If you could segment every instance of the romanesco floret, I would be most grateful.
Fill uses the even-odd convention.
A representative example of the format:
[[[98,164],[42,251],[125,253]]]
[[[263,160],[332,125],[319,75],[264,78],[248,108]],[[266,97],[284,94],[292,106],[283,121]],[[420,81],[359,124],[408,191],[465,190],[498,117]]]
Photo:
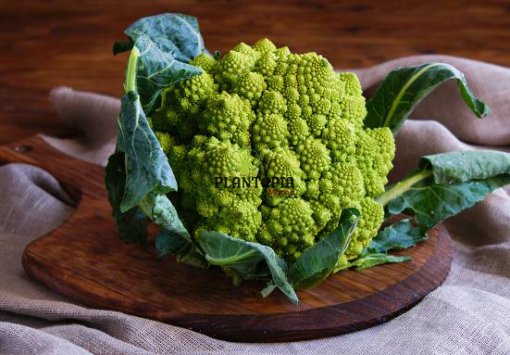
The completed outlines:
[[[216,64],[216,60],[212,57],[206,53],[202,53],[193,59],[190,63],[190,64],[200,68],[204,70],[207,73],[212,73]]]
[[[196,234],[203,230],[215,230],[235,237],[268,245],[288,261],[293,261],[316,242],[337,228],[342,210],[348,207],[358,208],[362,215],[346,254],[339,260],[340,264],[358,256],[376,234],[383,220],[383,208],[375,199],[384,189],[394,156],[394,140],[389,128],[369,129],[363,126],[366,110],[361,86],[355,73],[336,73],[328,61],[316,53],[294,54],[286,47],[277,48],[269,39],[262,39],[252,46],[242,42],[217,60],[206,54],[199,55],[189,63],[202,69],[203,73],[181,82],[162,92],[162,106],[151,116],[151,123],[175,173],[180,188],[172,199],[177,201],[185,224]]]
[[[236,94],[230,94],[224,91],[221,94],[210,97],[206,105],[201,118],[198,123],[202,130],[219,139],[225,141],[230,141],[238,144],[244,147],[250,146],[250,135],[248,130],[255,116],[251,110],[251,106],[247,101],[243,100]]]

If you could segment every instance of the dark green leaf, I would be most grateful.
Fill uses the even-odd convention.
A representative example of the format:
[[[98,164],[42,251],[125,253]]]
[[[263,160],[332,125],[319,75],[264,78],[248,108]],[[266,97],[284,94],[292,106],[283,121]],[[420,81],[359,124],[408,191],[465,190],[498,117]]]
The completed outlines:
[[[309,249],[304,252],[289,269],[289,279],[294,288],[299,289],[304,289],[311,288],[321,283],[329,276],[337,264],[339,259],[345,252],[349,244],[352,235],[357,225],[360,215],[359,211],[351,208],[342,211],[338,228],[332,233],[316,243]]]
[[[189,244],[186,239],[183,238],[178,235],[165,229],[161,229],[157,235],[155,241],[155,246],[159,256],[161,257],[165,255],[170,253],[174,254],[178,254],[184,250]]]
[[[141,201],[140,206],[153,221],[155,223],[170,232],[180,236],[191,243],[191,237],[181,221],[175,208],[166,195],[150,193]]]
[[[476,179],[484,179],[504,174],[510,174],[510,154],[494,151],[465,151],[461,152],[455,152],[426,156],[421,159],[420,166],[423,169],[428,169],[431,165],[435,184],[447,184],[458,183]]]
[[[178,217],[176,210],[165,194],[177,190],[177,183],[166,157],[154,133],[148,124],[147,114],[158,100],[162,90],[180,81],[201,73],[200,69],[177,60],[171,54],[166,52],[174,43],[176,50],[171,52],[178,57],[187,61],[204,50],[200,35],[196,33],[198,27],[194,18],[181,15],[162,15],[147,19],[142,19],[129,28],[126,32],[130,36],[131,42],[117,43],[114,47],[115,52],[124,51],[132,47],[126,74],[126,93],[122,99],[119,121],[119,132],[115,156],[115,164],[122,173],[122,178],[111,173],[106,176],[111,201],[122,236],[140,235],[146,239],[148,217],[161,227],[161,231],[156,240],[156,246],[161,254],[173,252],[179,261],[198,266],[209,265],[195,246],[189,234]]]
[[[386,207],[387,212],[394,215],[405,211],[415,215],[415,220],[423,233],[447,218],[455,215],[484,199],[486,195],[495,190],[510,183],[510,154],[488,151],[467,151],[461,152],[447,153],[424,157],[420,164],[420,168],[402,181],[391,187],[382,195],[376,199]]]
[[[411,219],[405,219],[394,223],[379,232],[377,236],[373,238],[368,248],[368,252],[373,253],[386,253],[391,250],[400,250],[409,248],[414,246],[427,238],[426,234],[420,231],[420,229],[414,226]]]
[[[121,104],[121,111],[119,119],[119,137],[116,150],[125,153],[125,162],[126,179],[124,192],[120,206],[120,211],[125,212],[137,206],[146,195],[152,192],[163,193],[177,190],[177,183],[166,157],[154,133],[150,128],[136,92],[129,92],[122,97]]]
[[[466,80],[463,74],[454,67],[444,63],[427,63],[413,67],[397,68],[388,74],[377,90],[374,95],[367,103],[367,115],[365,119],[365,125],[371,128],[388,127],[396,134],[405,120],[411,113],[417,104],[436,88],[443,83],[449,80],[454,79],[458,80],[459,87],[461,95],[466,104],[478,118],[483,118],[489,114],[489,108],[481,101],[475,98],[469,88]]]
[[[410,219],[405,219],[394,223],[378,233],[378,235],[373,239],[368,247],[363,250],[362,254],[355,259],[339,269],[333,270],[335,272],[355,267],[358,271],[384,264],[391,263],[398,263],[413,260],[409,257],[391,255],[386,253],[391,250],[401,250],[413,247],[428,237],[419,228],[415,227]]]
[[[197,237],[197,241],[203,251],[208,262],[213,265],[225,266],[233,269],[241,274],[245,280],[256,279],[265,276],[266,272],[261,272],[261,264],[265,264],[272,278],[272,282],[293,302],[297,304],[299,302],[294,290],[287,279],[286,272],[286,265],[284,261],[276,255],[274,251],[269,247],[256,243],[249,242],[220,233],[211,231],[204,231]],[[267,295],[268,288],[265,288],[263,293]]]
[[[125,163],[127,180],[121,206],[121,211],[126,211],[134,207],[149,193],[153,192],[162,194],[177,190],[177,183],[166,157],[153,131],[149,126],[141,101],[142,97],[139,93],[143,93],[146,102],[153,102],[159,95],[162,89],[196,74],[200,69],[177,62],[170,56],[160,51],[146,35],[140,35],[136,41],[130,55],[126,77],[126,93],[123,97],[121,103],[121,111],[119,119],[119,136],[117,144],[117,151],[124,152],[126,157]]]
[[[205,259],[203,255],[196,247],[196,246],[180,236],[174,233],[164,230],[162,230],[157,236],[155,241],[156,249],[161,257],[169,253],[173,254],[178,262],[201,268],[206,268],[210,265]]]
[[[136,79],[136,89],[140,97],[141,102],[146,114],[149,114],[155,106],[157,100],[164,89],[181,81],[202,73],[202,69],[177,60],[170,54],[162,51],[146,36],[140,35],[136,41],[135,45],[140,53],[138,61]]]
[[[161,243],[166,242],[165,246],[170,253],[173,252],[176,256],[178,261],[195,266],[203,267],[207,267],[208,264],[201,252],[196,247],[191,237],[181,221],[175,208],[166,195],[162,194],[149,193],[140,203],[139,206],[152,221],[166,231],[159,233],[160,238],[169,237],[176,239],[172,241],[159,239]],[[169,250],[171,247],[174,250]]]
[[[349,264],[347,268],[354,267],[358,271],[364,270],[372,267],[389,263],[399,263],[409,261],[413,259],[405,256],[397,256],[384,253],[375,253],[369,252],[365,250],[362,254]]]
[[[148,218],[137,206],[125,212],[121,211],[120,206],[123,196],[126,177],[124,166],[124,154],[120,152],[111,155],[105,170],[105,178],[109,201],[112,207],[115,220],[118,227],[120,239],[127,243],[138,243],[143,244],[147,242],[148,228]]]
[[[487,194],[505,185],[510,184],[510,175],[502,175],[482,180],[473,180],[451,185],[435,184],[433,178],[430,177],[415,184],[408,190],[399,197],[390,201],[387,206],[389,213],[394,215],[406,211],[414,213],[416,222],[424,232],[449,217],[456,215],[465,209],[484,199]]]
[[[178,61],[186,63],[205,51],[204,42],[201,35],[196,17],[180,14],[174,14],[166,13],[158,15],[142,18],[131,25],[125,30],[125,34],[131,38],[133,42],[143,35],[147,36],[152,42],[154,42],[161,51],[170,55]]]
[[[188,64],[187,63],[199,54],[206,52],[196,18],[187,15],[167,13],[143,18],[135,22],[125,30],[126,35],[130,38],[130,42],[117,42],[114,46],[114,53],[124,52],[134,46],[138,51],[138,60],[136,80],[137,87],[126,91],[136,90],[140,96],[141,102],[146,114],[150,114],[159,98],[162,90],[180,81],[201,73],[201,69]]]

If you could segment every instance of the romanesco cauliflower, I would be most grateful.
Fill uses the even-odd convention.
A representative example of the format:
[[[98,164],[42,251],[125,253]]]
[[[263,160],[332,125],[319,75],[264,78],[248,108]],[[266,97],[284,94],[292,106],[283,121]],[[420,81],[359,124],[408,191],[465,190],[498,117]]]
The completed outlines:
[[[337,227],[342,209],[349,207],[359,208],[361,214],[360,222],[346,253],[340,260],[340,265],[358,256],[376,234],[383,220],[383,208],[374,198],[383,192],[387,174],[391,169],[395,149],[393,136],[388,128],[369,129],[362,126],[366,111],[360,83],[354,73],[336,73],[326,59],[316,53],[292,54],[287,47],[277,48],[269,39],[263,39],[251,46],[241,42],[219,60],[202,53],[189,63],[202,69],[203,73],[181,82],[162,92],[162,106],[151,117],[151,123],[176,175],[180,190],[176,198],[185,223],[196,233],[202,230],[215,230],[235,237],[268,245],[286,260],[292,262],[305,250]]]

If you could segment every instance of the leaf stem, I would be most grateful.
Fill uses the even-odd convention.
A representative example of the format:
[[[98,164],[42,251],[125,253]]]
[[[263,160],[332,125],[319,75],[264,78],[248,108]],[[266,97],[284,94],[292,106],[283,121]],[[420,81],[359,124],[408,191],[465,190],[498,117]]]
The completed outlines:
[[[390,201],[400,196],[410,189],[414,185],[419,182],[433,175],[431,169],[427,169],[420,172],[408,178],[403,180],[395,185],[377,198],[376,200],[384,206]]]
[[[140,52],[136,46],[134,46],[131,51],[130,54],[126,73],[125,86],[125,91],[128,92],[132,91],[136,91],[136,79],[137,65],[138,59],[140,55]]]

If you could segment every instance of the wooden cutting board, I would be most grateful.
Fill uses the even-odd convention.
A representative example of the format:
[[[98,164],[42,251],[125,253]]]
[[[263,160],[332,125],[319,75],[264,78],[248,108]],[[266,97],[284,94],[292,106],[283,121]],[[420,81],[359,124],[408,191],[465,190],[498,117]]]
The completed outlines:
[[[200,332],[216,338],[233,341],[262,342],[292,341],[325,337],[355,331],[387,321],[407,310],[442,283],[449,272],[452,258],[451,240],[442,225],[432,231],[428,240],[416,247],[399,253],[414,258],[411,262],[375,267],[361,272],[347,271],[335,275],[316,288],[297,292],[301,302],[298,309],[277,290],[264,300],[260,295],[264,282],[247,282],[241,287],[232,286],[229,279],[214,268],[206,270],[176,263],[171,256],[158,259],[153,249],[126,245],[119,241],[103,182],[103,167],[76,160],[48,146],[40,136],[0,148],[0,164],[15,162],[39,166],[58,178],[62,186],[78,203],[75,213],[57,229],[29,244],[23,253],[23,266],[27,273],[47,286],[88,306],[119,311],[168,323]]]

